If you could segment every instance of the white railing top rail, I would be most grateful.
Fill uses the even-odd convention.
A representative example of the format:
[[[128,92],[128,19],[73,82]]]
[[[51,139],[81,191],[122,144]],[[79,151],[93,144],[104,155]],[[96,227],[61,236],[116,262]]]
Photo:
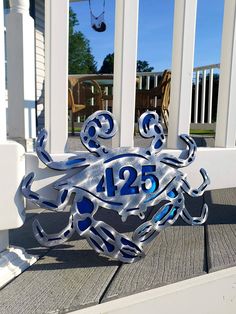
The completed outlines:
[[[104,76],[113,76],[113,74],[111,73],[109,74],[91,73],[89,74],[69,74],[68,77],[81,77],[86,76],[90,77],[91,76],[95,76],[95,75],[102,78]],[[220,68],[220,64],[218,63],[219,64],[214,64],[206,65],[202,66],[194,67],[193,72],[204,70],[209,70],[215,68]],[[162,74],[164,72],[162,71],[158,71],[153,72],[137,72],[136,75],[139,76],[157,76]]]
[[[113,74],[114,73],[105,74],[104,72],[103,74],[99,73],[95,74],[97,73],[92,73],[88,74],[70,74],[67,76],[72,77],[81,77],[86,76],[90,77],[91,76],[95,76],[95,75],[102,78],[104,76],[111,76],[112,78]],[[136,76],[153,76],[160,75],[164,72],[161,71],[159,72],[137,72]]]
[[[220,64],[219,63],[217,64],[213,64],[205,66],[203,66],[195,67],[193,70],[194,72],[197,71],[205,70],[217,68],[220,68]]]

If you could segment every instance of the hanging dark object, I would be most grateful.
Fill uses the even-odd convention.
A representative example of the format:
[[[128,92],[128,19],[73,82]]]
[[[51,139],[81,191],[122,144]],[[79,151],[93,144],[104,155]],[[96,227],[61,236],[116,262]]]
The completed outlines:
[[[89,4],[91,20],[91,25],[94,30],[98,32],[104,32],[106,29],[106,25],[104,20],[105,8],[105,0],[103,2],[103,11],[100,15],[96,16],[93,14],[91,6],[91,0],[89,0]]]

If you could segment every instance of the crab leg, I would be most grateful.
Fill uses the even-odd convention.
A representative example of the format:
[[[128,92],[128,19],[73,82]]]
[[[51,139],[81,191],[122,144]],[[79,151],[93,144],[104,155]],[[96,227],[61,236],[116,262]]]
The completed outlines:
[[[112,258],[114,258],[124,262],[130,263],[139,260],[144,254],[141,245],[136,243],[126,236],[118,232],[113,228],[107,224],[101,221],[97,221],[92,217],[98,208],[88,197],[83,197],[74,201],[75,205],[71,212],[73,212],[75,228],[80,235],[86,237],[89,243],[93,248],[96,251]]]
[[[192,217],[186,208],[184,206],[183,210],[180,215],[183,220],[187,223],[191,225],[199,225],[204,224],[208,216],[208,208],[207,204],[204,204],[202,208],[201,215],[200,217]]]
[[[44,128],[43,130],[41,130],[37,138],[36,145],[36,152],[38,156],[39,159],[48,167],[52,169],[59,170],[67,170],[89,165],[89,163],[88,158],[89,158],[88,154],[80,154],[80,156],[73,156],[64,161],[60,161],[58,162],[53,160],[49,153],[45,150],[47,139],[47,132]]]
[[[187,166],[193,162],[195,158],[195,154],[196,152],[197,146],[195,142],[189,135],[183,134],[179,136],[187,145],[187,156],[185,159],[178,157],[179,158],[172,156],[166,154],[161,160],[162,163],[178,168]]]
[[[84,125],[80,133],[81,141],[86,148],[91,152],[95,153],[99,156],[103,156],[109,152],[109,149],[100,143],[99,138],[108,139],[113,137],[117,131],[117,124],[113,117],[111,113],[103,110],[96,112],[88,117],[84,124]]]
[[[210,180],[205,170],[206,169],[201,168],[200,171],[201,174],[203,179],[203,183],[197,188],[195,189],[191,189],[189,184],[186,180],[182,178],[182,181],[183,183],[181,187],[183,191],[187,193],[189,195],[193,197],[197,197],[203,195],[204,191],[209,183],[210,185]]]
[[[165,143],[165,138],[162,126],[159,122],[159,117],[157,113],[155,112],[144,112],[139,119],[139,131],[142,137],[147,138],[154,138],[152,141],[150,148],[154,153],[158,153],[163,147]]]
[[[34,177],[34,173],[31,173],[26,176],[23,179],[21,184],[21,188],[22,192],[25,197],[26,198],[34,203],[38,206],[47,209],[55,211],[63,211],[69,200],[72,192],[72,189],[66,189],[66,188],[59,191],[57,200],[56,201],[52,200],[49,200],[39,195],[38,193],[31,191],[31,187]]]
[[[183,199],[181,199],[181,202],[169,202],[162,206],[158,211],[152,218],[151,220],[145,222],[141,225],[135,230],[133,235],[133,239],[136,243],[138,242],[144,244],[148,243],[162,231],[162,230],[171,225],[177,220],[182,209],[183,203]]]
[[[67,226],[62,230],[58,233],[52,234],[47,234],[43,229],[38,220],[34,220],[33,223],[33,232],[35,236],[35,237],[40,244],[44,246],[49,247],[55,246],[63,243],[67,241],[73,234],[75,230],[75,228],[73,222],[73,217],[74,216],[70,215],[69,222]]]

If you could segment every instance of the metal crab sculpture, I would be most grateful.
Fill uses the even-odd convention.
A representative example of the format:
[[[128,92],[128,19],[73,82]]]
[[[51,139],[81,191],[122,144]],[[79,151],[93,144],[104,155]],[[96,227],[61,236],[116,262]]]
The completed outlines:
[[[85,122],[80,135],[82,143],[92,153],[82,152],[64,161],[54,161],[45,148],[48,133],[43,129],[37,138],[36,151],[39,158],[48,168],[59,170],[79,169],[76,173],[65,179],[60,179],[53,187],[59,191],[56,201],[49,200],[30,190],[35,173],[31,173],[23,178],[21,187],[23,195],[28,199],[41,207],[58,212],[64,210],[73,192],[74,198],[71,208],[69,223],[60,233],[48,235],[36,219],[33,223],[33,229],[36,239],[44,246],[55,246],[68,240],[76,230],[82,236],[86,238],[89,243],[97,252],[124,262],[134,262],[144,256],[143,246],[159,234],[161,230],[174,223],[179,216],[187,223],[191,225],[203,224],[206,220],[209,209],[205,203],[202,208],[200,217],[192,217],[185,206],[184,192],[193,197],[201,196],[209,183],[209,179],[205,170],[199,169],[204,181],[197,189],[192,189],[186,179],[186,175],[177,169],[191,164],[194,160],[197,147],[193,139],[187,135],[179,136],[187,144],[186,158],[177,158],[166,153],[160,153],[165,142],[165,137],[157,113],[153,112],[146,112],[139,118],[139,130],[141,135],[146,138],[153,138],[149,148],[134,147],[108,148],[100,143],[99,138],[108,139],[114,136],[117,130],[117,125],[111,113],[104,111],[98,111],[90,116]],[[141,223],[133,233],[131,238],[118,232],[114,228],[102,221],[97,221],[94,216],[99,206],[116,211],[124,223],[129,215],[137,215],[144,220],[147,208],[159,204],[160,206],[151,219]]]

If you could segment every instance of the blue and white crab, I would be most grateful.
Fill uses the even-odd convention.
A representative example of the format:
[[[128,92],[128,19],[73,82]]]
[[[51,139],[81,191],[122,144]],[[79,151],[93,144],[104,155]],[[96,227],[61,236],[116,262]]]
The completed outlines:
[[[117,125],[111,113],[104,111],[98,111],[90,116],[85,122],[80,134],[81,140],[90,153],[83,152],[64,161],[55,162],[45,149],[47,137],[47,132],[43,129],[37,138],[36,151],[39,158],[48,168],[59,170],[79,169],[76,173],[66,179],[59,180],[53,187],[58,190],[58,196],[56,201],[48,200],[31,190],[31,186],[34,176],[32,172],[22,180],[22,192],[25,197],[39,206],[58,212],[64,210],[72,194],[74,194],[69,223],[59,234],[46,234],[38,221],[34,220],[33,227],[34,233],[38,241],[45,246],[54,246],[62,243],[69,239],[75,231],[86,238],[90,244],[97,252],[125,262],[133,262],[139,260],[144,255],[143,246],[159,234],[161,230],[174,223],[179,216],[187,223],[193,225],[203,224],[206,220],[209,209],[205,203],[202,208],[200,217],[192,217],[185,206],[184,197],[184,192],[193,197],[201,196],[210,181],[204,168],[199,170],[203,178],[203,183],[196,189],[192,189],[186,179],[186,175],[176,168],[186,167],[194,161],[197,146],[193,139],[187,135],[180,136],[187,146],[185,159],[175,157],[165,153],[160,153],[165,142],[165,137],[157,113],[153,112],[146,112],[139,118],[139,131],[143,137],[153,139],[149,148],[134,147],[124,147],[112,149],[105,147],[100,143],[99,138],[108,139],[114,136],[117,130]],[[102,221],[97,221],[94,216],[100,206],[117,211],[124,223],[129,215],[137,215],[144,220],[147,208],[159,204],[161,206],[150,220],[144,222],[133,232],[132,239],[118,232],[114,228]]]

